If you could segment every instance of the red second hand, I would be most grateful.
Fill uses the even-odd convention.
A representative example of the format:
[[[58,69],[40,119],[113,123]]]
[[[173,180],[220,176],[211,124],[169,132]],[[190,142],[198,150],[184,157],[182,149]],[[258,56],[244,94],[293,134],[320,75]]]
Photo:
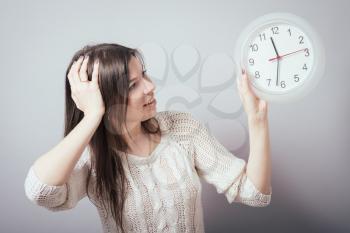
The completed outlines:
[[[279,60],[283,57],[285,57],[285,56],[293,54],[298,52],[307,50],[307,48],[303,48],[305,49],[301,49],[290,53],[285,54],[281,56],[278,56],[274,58],[269,59],[268,61]]]

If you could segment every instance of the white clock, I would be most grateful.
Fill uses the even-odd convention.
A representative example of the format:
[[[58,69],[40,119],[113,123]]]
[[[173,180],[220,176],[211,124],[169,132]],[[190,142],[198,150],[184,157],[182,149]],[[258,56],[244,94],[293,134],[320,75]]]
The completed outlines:
[[[324,73],[325,59],[324,49],[318,35],[315,31],[306,21],[295,15],[287,13],[274,13],[260,17],[247,26],[241,34],[236,44],[235,57],[236,62],[247,71],[254,92],[260,98],[272,102],[284,103],[299,100],[310,92],[317,84]],[[237,77],[241,77],[240,73]]]

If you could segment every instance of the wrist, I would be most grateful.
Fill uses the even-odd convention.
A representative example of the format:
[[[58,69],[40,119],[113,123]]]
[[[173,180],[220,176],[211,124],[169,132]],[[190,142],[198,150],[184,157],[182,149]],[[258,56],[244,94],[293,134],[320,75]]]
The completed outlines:
[[[268,127],[268,119],[266,118],[249,118],[248,121],[248,127],[250,131],[252,130],[256,131],[257,130],[264,130],[268,129],[269,125]]]
[[[87,114],[84,114],[84,119],[96,121],[101,121],[103,117],[104,114],[100,113],[91,113]]]
[[[268,124],[268,120],[267,116],[248,116],[248,121],[249,125],[253,125],[262,126]]]

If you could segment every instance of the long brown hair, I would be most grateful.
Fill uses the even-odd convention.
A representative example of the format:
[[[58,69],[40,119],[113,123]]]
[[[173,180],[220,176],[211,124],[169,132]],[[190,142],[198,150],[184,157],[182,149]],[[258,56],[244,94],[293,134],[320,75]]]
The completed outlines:
[[[93,135],[89,145],[91,153],[91,168],[95,170],[96,174],[96,184],[95,191],[102,202],[107,214],[111,212],[117,226],[121,228],[122,232],[125,232],[123,225],[123,214],[124,204],[127,192],[126,178],[121,160],[121,156],[127,156],[123,152],[127,151],[128,145],[122,135],[122,130],[125,126],[129,91],[129,79],[128,64],[132,56],[137,57],[144,65],[142,54],[136,49],[129,48],[118,44],[99,44],[92,46],[87,46],[75,53],[66,71],[65,92],[65,127],[64,136],[68,135],[83,118],[84,113],[78,109],[71,97],[71,91],[67,75],[72,65],[79,57],[88,55],[89,59],[87,67],[88,80],[91,81],[93,66],[95,59],[99,60],[99,72],[98,83],[106,109],[103,119]],[[146,132],[152,134],[161,134],[159,124],[154,117],[145,121],[141,122],[142,129]],[[89,172],[86,188],[89,198],[88,187],[91,174],[91,169]],[[108,206],[109,210],[105,207]]]

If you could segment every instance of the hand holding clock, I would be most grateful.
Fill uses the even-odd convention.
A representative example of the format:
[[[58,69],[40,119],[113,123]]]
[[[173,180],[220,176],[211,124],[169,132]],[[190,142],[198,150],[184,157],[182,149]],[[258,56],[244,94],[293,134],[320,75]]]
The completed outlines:
[[[267,118],[267,101],[263,100],[256,96],[251,87],[251,85],[248,79],[248,75],[246,71],[242,68],[242,77],[241,79],[237,78],[237,85],[239,96],[242,102],[245,111],[248,117],[248,119],[256,121],[257,120],[261,121],[262,120],[266,120]]]

